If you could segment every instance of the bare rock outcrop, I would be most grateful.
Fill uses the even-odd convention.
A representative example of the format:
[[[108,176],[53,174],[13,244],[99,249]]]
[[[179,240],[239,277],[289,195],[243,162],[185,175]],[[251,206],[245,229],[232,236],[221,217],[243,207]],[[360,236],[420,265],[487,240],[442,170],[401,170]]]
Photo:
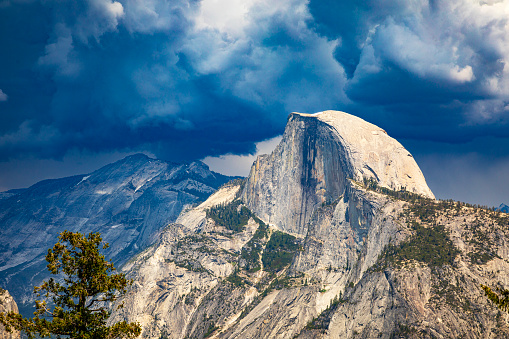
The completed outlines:
[[[384,130],[359,118],[343,112],[327,111],[313,114],[293,113],[289,116],[287,126],[281,142],[271,154],[259,156],[253,165],[242,196],[247,205],[261,218],[283,230],[303,235],[307,233],[306,223],[310,220],[316,207],[322,204],[334,201],[344,194],[349,180],[361,182],[366,178],[374,180],[381,186],[396,190],[404,188],[408,191],[428,197],[434,197],[413,157],[399,142],[388,136]]]
[[[345,113],[328,111],[312,115],[296,113],[290,115],[283,139],[272,154],[258,157],[246,182],[223,187],[200,206],[185,211],[161,233],[159,241],[122,268],[136,282],[125,300],[125,308],[115,313],[113,320],[139,321],[143,327],[142,338],[473,338],[502,338],[508,336],[507,315],[500,312],[487,301],[480,287],[481,283],[501,287],[509,285],[509,215],[451,201],[436,201],[414,160],[403,147],[379,128]]]
[[[7,290],[0,289],[0,311],[5,313],[12,312],[18,313],[18,308],[16,303],[12,297]],[[0,324],[0,339],[17,339],[21,338],[19,331],[14,330],[11,332],[6,331],[4,326]]]

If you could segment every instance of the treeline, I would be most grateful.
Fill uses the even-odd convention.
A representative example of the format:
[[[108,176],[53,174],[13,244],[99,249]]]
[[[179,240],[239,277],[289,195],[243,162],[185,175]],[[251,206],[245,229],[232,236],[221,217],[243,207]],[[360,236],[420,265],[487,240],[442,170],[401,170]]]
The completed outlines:
[[[433,200],[418,194],[407,191],[405,187],[403,187],[398,191],[394,190],[378,185],[377,181],[371,178],[363,178],[363,185],[366,189],[380,193],[394,198],[398,200],[404,200],[402,201],[412,202],[424,200]]]
[[[276,272],[282,269],[291,263],[295,253],[299,248],[296,237],[280,231],[274,231],[266,245],[265,249],[262,255],[262,260],[264,268],[267,271]]]
[[[229,203],[219,205],[206,210],[206,216],[216,222],[216,224],[224,227],[235,232],[239,232],[243,230],[244,226],[248,224],[249,218],[253,216],[251,212],[247,207],[243,206],[240,200],[236,200]]]
[[[449,210],[458,214],[460,213],[463,207],[470,208],[480,212],[490,213],[490,216],[496,220],[499,225],[504,226],[509,225],[509,214],[496,211],[496,207],[489,207],[485,205],[471,204],[465,202],[455,201],[451,199],[441,200],[436,200],[414,193],[407,191],[405,187],[403,187],[397,191],[379,185],[378,182],[371,178],[364,178],[362,184],[366,189],[380,193],[390,197],[410,203],[409,210],[416,216],[425,222],[433,222],[437,214],[437,212]]]
[[[449,233],[442,224],[434,227],[424,227],[416,222],[412,222],[412,228],[414,232],[407,241],[404,241],[397,245],[390,244],[385,247],[384,251],[380,254],[378,263],[374,270],[381,270],[388,266],[394,265],[399,267],[404,261],[412,260],[424,263],[431,267],[439,267],[446,264],[453,265],[455,258],[460,252],[454,245],[449,237]]]

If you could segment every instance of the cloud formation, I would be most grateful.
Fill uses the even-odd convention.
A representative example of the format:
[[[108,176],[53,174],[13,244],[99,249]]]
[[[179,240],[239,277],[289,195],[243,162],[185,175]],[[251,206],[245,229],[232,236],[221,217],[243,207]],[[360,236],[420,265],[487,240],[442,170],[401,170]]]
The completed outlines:
[[[6,95],[0,88],[0,102],[5,101],[9,100],[8,99],[7,93]]]
[[[430,119],[436,123],[436,130],[422,136],[429,139],[441,139],[445,129],[452,130],[450,142],[461,134],[465,139],[493,132],[492,122],[508,124],[507,105],[509,101],[509,33],[509,1],[467,1],[463,0],[443,1],[403,1],[393,0],[382,3],[371,1],[351,4],[311,1],[310,7],[319,31],[331,38],[341,37],[343,41],[336,51],[335,57],[346,69],[350,78],[345,88],[346,95],[359,106],[364,106],[366,114],[376,120],[376,116],[402,118],[419,125]],[[393,129],[398,135],[404,127],[410,134],[422,134],[406,124]],[[334,16],[338,12],[346,13],[343,21]],[[469,126],[473,124],[485,126],[472,130]],[[490,105],[490,110],[480,111],[476,109]],[[451,124],[444,124],[444,116],[449,117]],[[368,108],[376,109],[374,113],[367,113]]]
[[[276,136],[276,137],[257,143],[256,144],[256,153],[252,155],[242,155],[228,154],[217,157],[205,157],[202,161],[207,164],[212,171],[232,176],[248,176],[253,163],[259,155],[272,153],[272,152],[280,142],[283,136]]]
[[[331,55],[338,42],[321,36],[307,26],[312,19],[304,1],[287,0],[275,3],[267,1],[207,0],[199,1],[131,1],[89,0],[82,1],[31,3],[13,3],[2,9],[4,13],[20,11],[33,15],[37,12],[45,13],[45,21],[26,34],[38,42],[31,52],[31,60],[14,75],[31,84],[33,92],[42,85],[49,91],[36,107],[24,107],[26,103],[11,106],[11,115],[18,109],[26,112],[24,119],[18,118],[0,141],[0,156],[5,159],[21,152],[39,153],[41,148],[34,143],[32,150],[25,138],[38,139],[36,134],[51,131],[44,156],[61,157],[69,150],[82,149],[98,152],[137,148],[153,151],[159,156],[180,160],[185,160],[229,153],[249,153],[255,150],[254,143],[281,133],[287,113],[292,110],[312,111],[331,107],[348,100],[343,92],[344,80],[341,67]],[[22,93],[18,88],[18,95],[31,96],[35,93]],[[40,29],[46,29],[46,35],[40,35]],[[2,29],[15,22],[11,19]]]
[[[459,143],[490,135],[506,140],[509,134],[509,1],[431,0],[402,1],[266,0],[152,0],[18,1],[0,2],[0,44],[8,53],[0,53],[0,101],[10,99],[0,105],[0,162],[15,158],[22,154],[42,158],[60,159],[70,152],[108,153],[140,150],[173,160],[190,160],[221,155],[255,153],[255,143],[281,134],[289,111],[313,112],[329,109],[345,110],[380,125],[394,137],[436,142]]]

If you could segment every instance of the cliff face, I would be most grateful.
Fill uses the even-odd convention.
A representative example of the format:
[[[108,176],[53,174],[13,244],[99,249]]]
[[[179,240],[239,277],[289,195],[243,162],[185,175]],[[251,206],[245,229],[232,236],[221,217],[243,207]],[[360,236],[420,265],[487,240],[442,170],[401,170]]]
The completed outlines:
[[[197,332],[196,337],[206,332],[211,319],[204,318],[202,313],[207,312],[215,313],[215,317],[220,316],[217,308],[226,307],[226,305],[216,305],[206,310],[203,306],[197,311],[197,306],[202,304],[206,298],[212,298],[217,302],[219,296],[212,292],[220,285],[222,280],[233,272],[236,253],[240,250],[253,235],[257,225],[252,219],[242,232],[232,234],[222,227],[218,227],[206,217],[204,210],[216,204],[227,203],[233,200],[239,188],[238,186],[230,186],[217,191],[205,202],[193,209],[184,211],[181,218],[192,221],[189,228],[179,224],[171,224],[161,231],[159,238],[155,243],[125,265],[122,269],[135,283],[123,301],[125,306],[116,312],[109,321],[113,322],[122,320],[137,321],[143,326],[143,338],[184,338],[188,332]],[[234,293],[231,297],[239,307],[244,301],[243,293]],[[198,225],[201,232],[194,231]],[[200,314],[197,321],[192,320]],[[190,329],[193,325],[198,328]]]
[[[4,313],[13,312],[18,313],[17,304],[7,290],[0,290],[0,312],[6,312]],[[0,339],[16,339],[21,338],[20,333],[17,331],[7,332],[3,326],[4,325],[0,325]]]
[[[489,304],[480,287],[481,282],[493,287],[509,285],[509,216],[459,203],[435,201],[413,159],[403,147],[379,128],[344,113],[330,111],[314,115],[291,114],[282,142],[272,154],[259,157],[245,182],[225,186],[199,206],[183,211],[175,223],[165,228],[153,245],[127,263],[122,270],[136,282],[124,299],[124,307],[114,313],[111,321],[139,321],[143,328],[142,338],[474,338],[504,338],[509,335],[508,316]]]
[[[190,164],[176,164],[149,158],[142,154],[137,154],[106,166],[90,174],[40,182],[27,189],[7,194],[0,201],[0,286],[8,288],[18,302],[22,313],[32,315],[24,308],[33,305],[33,286],[39,285],[44,278],[48,277],[45,258],[48,249],[56,243],[59,233],[65,230],[84,233],[100,232],[104,240],[111,245],[105,253],[117,266],[153,241],[153,235],[169,223],[174,222],[185,205],[204,200],[220,186],[231,178],[210,171],[205,164],[198,162]]]
[[[506,243],[509,234],[508,229],[509,218],[499,213],[453,202],[439,202],[421,198],[388,202],[381,208],[379,216],[393,221],[391,238],[377,237],[377,231],[368,233],[366,245],[361,251],[351,270],[349,282],[342,287],[340,296],[301,330],[297,338],[371,338],[375,337],[436,338],[503,338],[508,335],[507,314],[497,310],[488,303],[480,287],[481,283],[491,286],[508,286],[509,269]],[[380,248],[378,258],[370,259],[370,249],[385,241],[387,245]],[[369,192],[375,200],[378,194]],[[332,266],[331,271],[343,269]],[[372,225],[377,223],[374,219]]]
[[[365,179],[373,179],[381,186],[397,190],[404,188],[409,191],[432,198],[434,197],[412,156],[395,140],[378,127],[346,113],[333,111],[328,111],[314,114],[291,113],[282,141],[270,155],[260,156],[253,165],[242,196],[247,205],[261,218],[283,230],[303,235],[307,233],[306,225],[316,208],[322,204],[333,202],[345,194],[349,180],[361,182]]]

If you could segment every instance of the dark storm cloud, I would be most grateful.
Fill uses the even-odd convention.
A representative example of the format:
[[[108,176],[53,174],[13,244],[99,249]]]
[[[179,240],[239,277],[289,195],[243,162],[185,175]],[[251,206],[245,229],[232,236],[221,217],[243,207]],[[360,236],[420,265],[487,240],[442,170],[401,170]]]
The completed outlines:
[[[429,186],[437,198],[446,199],[452,199],[471,203],[497,207],[508,200],[509,184],[508,176],[509,158],[507,154],[507,142],[503,139],[491,136],[477,138],[475,141],[454,144],[448,143],[438,143],[433,141],[401,140],[403,144],[415,157],[424,175]]]
[[[508,126],[509,118],[509,28],[508,24],[509,4],[505,1],[490,1],[476,2],[456,0],[452,1],[362,1],[344,2],[312,0],[309,5],[317,30],[331,39],[342,39],[335,51],[334,56],[347,72],[349,79],[344,89],[346,94],[354,103],[352,109],[369,120],[383,125],[396,137],[414,137],[419,139],[462,142],[479,136],[497,134],[505,137],[509,136]]]
[[[224,9],[208,7],[205,2],[180,1],[122,1],[98,0],[61,2],[48,0],[43,2],[3,2],[0,10],[4,19],[1,30],[16,35],[15,40],[3,33],[3,46],[15,47],[12,55],[4,56],[2,66],[12,70],[0,79],[0,87],[12,97],[8,105],[2,103],[2,119],[6,120],[0,139],[0,156],[3,160],[22,154],[36,154],[42,157],[63,157],[69,150],[80,149],[97,152],[139,148],[152,151],[158,155],[176,160],[187,160],[229,152],[245,153],[254,151],[254,142],[266,139],[282,132],[289,109],[313,110],[319,107],[325,109],[344,99],[341,68],[330,56],[336,43],[318,35],[306,27],[309,15],[298,2],[283,2],[277,6],[249,1],[230,11],[231,23],[227,26],[222,25]],[[28,24],[26,19],[43,15],[43,19]]]
[[[430,148],[440,143],[461,144],[486,136],[497,137],[503,144],[509,136],[509,5],[507,1],[425,0],[353,1],[311,0],[194,0],[117,0],[56,1],[0,0],[0,162],[29,156],[35,159],[62,159],[71,153],[103,154],[141,150],[172,160],[188,160],[228,153],[243,154],[255,151],[254,143],[281,134],[290,111],[313,112],[329,109],[345,110],[383,127],[394,137],[429,142]],[[501,148],[495,157],[504,157],[508,151]]]

